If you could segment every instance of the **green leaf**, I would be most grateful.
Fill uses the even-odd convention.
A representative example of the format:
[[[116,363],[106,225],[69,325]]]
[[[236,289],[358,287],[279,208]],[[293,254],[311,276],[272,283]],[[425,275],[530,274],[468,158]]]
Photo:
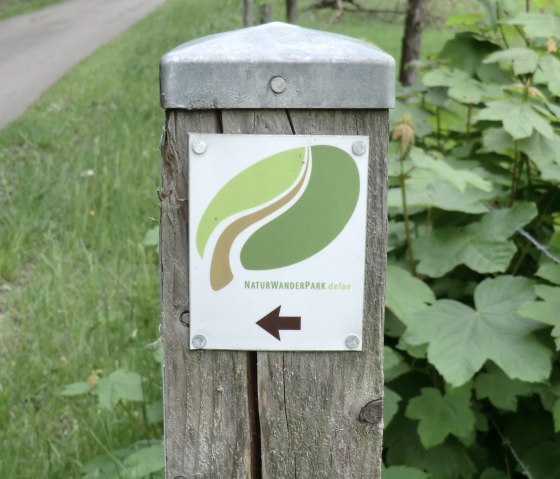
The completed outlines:
[[[419,420],[418,431],[422,445],[426,448],[430,448],[444,442],[448,435],[454,435],[466,441],[470,440],[474,432],[475,416],[470,406],[471,391],[470,384],[461,388],[449,388],[443,396],[437,388],[421,388],[421,395],[413,398],[409,401],[406,411],[406,417]]]
[[[527,154],[532,161],[541,169],[555,162],[560,164],[560,138],[556,133],[550,139],[543,136],[534,131],[531,137],[521,140],[520,145],[521,151]]]
[[[553,136],[553,130],[548,121],[540,115],[527,103],[514,103],[510,101],[492,101],[487,103],[487,107],[481,110],[478,115],[478,120],[490,120],[501,121],[505,130],[515,139],[520,139],[530,137],[534,129],[551,140]]]
[[[546,84],[551,93],[557,96],[560,96],[560,60],[555,56],[551,54],[545,54],[540,60],[539,67],[534,76],[533,81],[536,84]]]
[[[559,399],[554,403],[553,410],[554,430],[556,432],[560,432],[560,399]]]
[[[518,25],[522,26],[527,36],[534,38],[547,38],[551,37],[560,38],[560,20],[557,16],[543,13],[521,13],[512,18],[503,20],[502,23],[513,25]]]
[[[409,272],[393,264],[389,264],[387,268],[387,282],[386,305],[403,323],[407,324],[410,319],[435,301],[435,296],[429,287],[421,280],[412,276]]]
[[[155,226],[147,231],[142,241],[142,245],[147,246],[159,246],[159,226]]]
[[[147,422],[150,424],[154,424],[159,423],[163,421],[163,400],[160,399],[150,404],[146,408],[146,412]]]
[[[517,203],[512,209],[495,210],[488,213],[479,221],[463,227],[446,227],[434,230],[428,235],[417,239],[414,244],[415,257],[419,260],[417,269],[419,273],[434,277],[440,277],[460,264],[464,264],[471,269],[480,273],[505,272],[516,250],[515,244],[507,239],[518,229],[530,222],[538,214],[535,205],[531,203]]]
[[[415,136],[421,138],[431,133],[433,129],[429,121],[431,115],[427,111],[413,104],[397,101],[393,110],[391,111],[390,116],[392,120],[402,118],[405,113],[409,114],[412,120]]]
[[[558,479],[560,476],[560,462],[558,458],[560,455],[560,443],[556,441],[547,441],[536,445],[525,454],[522,456],[522,460],[526,465],[531,473],[532,477],[536,479]]]
[[[384,394],[383,409],[383,413],[384,429],[388,426],[398,411],[398,403],[402,400],[401,396],[389,388],[385,387]]]
[[[505,472],[492,468],[488,468],[490,469],[486,469],[480,477],[480,479],[508,479],[508,477]]]
[[[475,383],[475,390],[478,399],[488,399],[497,408],[510,411],[516,411],[518,406],[517,396],[529,395],[532,391],[531,385],[515,379],[511,379],[497,368],[488,366],[488,372],[479,374],[476,378]]]
[[[488,128],[482,131],[483,141],[483,147],[481,151],[488,152],[500,152],[498,153],[508,152],[514,149],[514,143],[511,136],[501,128]],[[536,133],[532,134],[541,136]]]
[[[164,469],[164,450],[162,444],[155,444],[150,446],[139,449],[135,451],[126,457],[123,462],[125,468],[123,472],[123,476],[128,479],[140,479]]]
[[[384,469],[382,475],[383,479],[429,479],[429,476],[424,472],[418,469],[405,466],[394,466],[389,468]]]
[[[124,400],[133,401],[143,401],[142,378],[137,372],[128,372],[122,369],[119,369],[110,374],[108,377],[101,378],[92,392],[98,396],[99,403],[104,409],[112,410],[119,402]]]
[[[471,77],[478,73],[482,64],[483,59],[490,53],[499,49],[499,46],[486,40],[482,40],[472,32],[462,32],[456,35],[451,40],[447,41],[439,55],[440,58],[448,62],[451,69],[456,69],[464,71]],[[486,79],[480,78],[484,81]]]
[[[403,360],[402,355],[390,347],[388,346],[384,346],[384,374],[385,382],[388,382],[397,377],[407,372],[409,368],[405,361]]]
[[[521,316],[526,317],[547,325],[553,326],[552,335],[555,339],[556,348],[560,351],[560,287],[556,287],[544,285],[537,285],[535,288],[536,295],[543,301],[533,301],[525,303],[519,308],[518,312]]]
[[[516,312],[522,304],[535,298],[531,281],[523,277],[502,276],[494,279],[486,279],[477,286],[474,295],[474,309],[462,303],[451,300],[441,300],[418,314],[410,323],[404,334],[404,339],[411,344],[428,344],[428,359],[451,385],[459,386],[470,380],[486,361],[491,360],[501,368],[510,378],[531,382],[545,381],[551,372],[551,352],[530,333],[538,328],[538,324],[521,317]]]
[[[77,382],[65,386],[60,390],[58,394],[64,396],[71,396],[84,394],[89,392],[91,389],[87,382]]]
[[[474,214],[484,213],[488,210],[483,203],[495,197],[495,192],[482,191],[469,185],[462,193],[448,182],[442,181],[440,176],[430,171],[416,168],[406,182],[407,203],[410,208],[417,207],[431,207],[449,211],[457,211]],[[395,208],[399,212],[402,208],[401,188],[391,188],[388,193],[388,208]]]
[[[495,52],[489,55],[484,61],[485,64],[507,61],[511,61],[513,65],[514,74],[517,75],[532,73],[536,70],[539,63],[539,58],[536,52],[532,49],[520,47],[517,47]]]
[[[442,159],[438,160],[429,155],[419,148],[412,148],[409,155],[412,162],[415,167],[424,169],[436,173],[442,179],[446,181],[463,193],[468,185],[487,192],[492,191],[492,183],[482,178],[471,171],[465,170],[455,169]]]
[[[427,471],[431,479],[473,479],[476,468],[464,446],[453,437],[448,438],[444,443],[426,450],[420,442],[417,431],[417,423],[398,415],[384,433],[384,443],[387,453],[387,462],[388,466],[405,465]]]
[[[539,277],[545,279],[550,282],[555,284],[560,285],[560,265],[553,263],[543,263],[539,268],[536,274]]]
[[[443,86],[448,87],[448,93],[449,97],[461,103],[470,104],[476,104],[481,102],[486,91],[484,85],[472,78],[465,72],[461,70],[451,70],[445,67],[442,67],[438,69],[432,70],[422,77],[425,85],[434,87]]]

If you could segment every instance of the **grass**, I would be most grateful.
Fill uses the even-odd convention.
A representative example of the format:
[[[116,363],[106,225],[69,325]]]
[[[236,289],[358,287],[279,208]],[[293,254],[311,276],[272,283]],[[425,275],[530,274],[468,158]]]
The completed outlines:
[[[65,0],[0,0],[0,20],[26,13],[57,3],[64,1]]]
[[[239,27],[239,1],[190,0],[188,8],[182,0],[169,0],[165,6],[76,67],[40,99],[25,115],[0,133],[0,413],[0,472],[10,479],[80,477],[82,465],[97,454],[123,447],[143,438],[161,438],[161,427],[144,421],[141,403],[129,403],[110,412],[100,409],[94,396],[63,397],[58,394],[64,385],[85,379],[97,368],[107,374],[121,367],[144,375],[144,390],[150,402],[161,397],[161,380],[158,366],[145,346],[158,338],[159,296],[158,260],[155,248],[142,246],[142,239],[160,213],[155,189],[159,186],[159,138],[164,116],[158,104],[158,62],[162,54],[186,40]],[[402,30],[399,26],[381,23],[350,14],[334,25],[328,22],[329,12],[302,15],[302,24],[364,38],[397,55]],[[428,50],[441,44],[441,32],[428,32],[424,44]],[[275,16],[280,17],[280,0],[275,0]]]

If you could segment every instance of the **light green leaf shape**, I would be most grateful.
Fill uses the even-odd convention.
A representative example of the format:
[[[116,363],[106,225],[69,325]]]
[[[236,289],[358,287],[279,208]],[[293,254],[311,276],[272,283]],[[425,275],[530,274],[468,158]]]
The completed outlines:
[[[487,107],[481,110],[478,115],[478,120],[488,120],[501,121],[505,130],[515,139],[521,139],[529,137],[536,130],[547,138],[552,139],[554,132],[548,121],[540,115],[527,103],[515,103],[511,101],[492,101],[487,103]]]
[[[360,188],[359,173],[356,163],[348,153],[337,147],[326,145],[316,145],[311,147],[311,171],[309,181],[302,194],[290,208],[263,226],[250,236],[242,248],[240,256],[241,262],[246,269],[253,270],[273,269],[288,266],[307,259],[329,245],[345,227],[354,212],[358,200]]]
[[[543,38],[554,37],[558,39],[560,38],[560,18],[556,15],[540,13],[520,13],[513,18],[503,20],[502,23],[512,25],[518,25],[522,26],[527,36],[534,38]]]
[[[443,443],[426,450],[420,442],[417,431],[417,422],[398,415],[393,420],[389,428],[384,431],[384,445],[386,449],[387,464],[391,466],[405,465],[427,471],[431,479],[473,479],[477,470],[464,445],[452,436]]]
[[[544,285],[537,285],[534,290],[541,301],[533,301],[525,303],[519,308],[518,312],[521,316],[526,317],[547,325],[553,326],[552,335],[555,339],[556,349],[560,351],[560,287]]]
[[[458,387],[470,380],[486,361],[491,360],[503,370],[510,378],[530,382],[545,381],[551,373],[551,352],[530,333],[539,328],[538,324],[520,316],[517,311],[522,304],[535,298],[531,280],[521,277],[501,276],[494,279],[486,279],[477,286],[474,295],[474,309],[460,302],[449,300],[440,300],[417,316],[404,333],[405,340],[412,344],[428,344],[428,359],[438,370],[448,383]]]
[[[418,469],[405,466],[393,466],[383,470],[382,477],[384,479],[429,479],[428,474]]]
[[[463,193],[468,185],[481,190],[488,192],[492,190],[492,183],[482,178],[476,174],[470,171],[457,169],[452,167],[443,159],[437,160],[419,148],[413,148],[410,153],[410,158],[414,166],[433,172]]]
[[[531,73],[535,72],[539,63],[539,57],[535,51],[531,49],[522,47],[518,47],[494,52],[484,59],[485,64],[501,62],[505,61],[512,62],[514,73],[516,75]]]
[[[511,151],[514,149],[514,143],[511,136],[501,128],[487,128],[482,132],[483,148],[479,151],[486,152],[497,152],[501,153]]]
[[[530,384],[515,379],[511,379],[498,368],[492,365],[488,365],[488,372],[481,373],[476,377],[475,384],[476,395],[478,399],[488,399],[493,405],[499,409],[516,412],[518,404],[517,397],[528,395],[532,392],[532,388]]]
[[[401,396],[389,388],[385,387],[384,392],[383,410],[383,414],[384,428],[388,426],[394,417],[398,410],[398,403],[402,400]]]
[[[125,467],[122,473],[122,477],[129,479],[141,479],[164,469],[164,449],[162,444],[154,444],[137,450],[126,457],[123,462]]]
[[[209,238],[216,227],[225,219],[232,215],[248,209],[256,207],[271,200],[286,191],[297,179],[302,169],[305,152],[304,146],[280,152],[268,157],[252,165],[238,174],[220,189],[207,207],[199,223],[196,235],[196,244],[198,253],[202,256]]]
[[[435,296],[431,289],[421,280],[413,276],[406,270],[390,263],[387,267],[387,289],[385,306],[406,325],[417,314],[435,301]]]
[[[101,378],[92,392],[98,396],[100,406],[109,410],[113,410],[120,401],[144,401],[141,376],[135,372],[128,372],[122,369],[118,369],[112,373],[107,377]]]
[[[418,432],[422,445],[427,449],[440,444],[451,434],[466,441],[470,440],[474,432],[475,416],[470,404],[471,393],[470,384],[460,388],[448,388],[445,395],[441,394],[439,390],[434,388],[421,388],[421,395],[413,398],[409,401],[406,411],[406,416],[412,419],[419,420]]]
[[[550,282],[555,284],[560,285],[560,265],[551,262],[549,263],[545,263],[541,265],[537,271],[536,276],[545,279]]]
[[[536,217],[537,213],[535,205],[531,203],[517,203],[512,209],[495,210],[488,213],[479,221],[463,227],[445,228],[436,229],[429,234],[416,240],[414,244],[415,255],[418,260],[418,272],[432,277],[440,277],[459,265],[464,264],[471,269],[480,273],[505,272],[516,250],[514,243],[508,239],[519,229]]]

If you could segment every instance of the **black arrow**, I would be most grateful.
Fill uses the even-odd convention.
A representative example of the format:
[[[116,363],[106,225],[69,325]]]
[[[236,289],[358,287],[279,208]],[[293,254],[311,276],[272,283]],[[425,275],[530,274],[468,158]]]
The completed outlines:
[[[279,330],[301,330],[301,317],[286,317],[280,316],[280,310],[281,306],[279,306],[255,323],[277,339],[281,341]]]

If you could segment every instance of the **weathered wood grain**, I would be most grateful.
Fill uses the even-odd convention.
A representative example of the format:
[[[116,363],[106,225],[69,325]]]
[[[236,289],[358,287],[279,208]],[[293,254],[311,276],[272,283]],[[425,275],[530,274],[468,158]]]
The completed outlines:
[[[386,256],[386,218],[388,114],[387,110],[315,110],[311,111],[253,110],[228,110],[220,112],[168,112],[167,130],[162,150],[164,173],[162,193],[162,334],[165,351],[165,419],[168,478],[195,478],[308,479],[323,478],[380,479],[382,432],[381,406],[383,393],[382,351]],[[255,134],[359,134],[370,135],[364,331],[362,352],[318,353],[256,353],[201,351],[188,351],[188,329],[179,319],[188,319],[188,265],[188,243],[186,219],[186,178],[188,162],[187,131],[220,132],[226,133]]]
[[[251,478],[251,453],[247,393],[247,353],[233,352],[189,350],[188,222],[187,182],[188,154],[187,132],[219,132],[219,117],[217,112],[168,111],[166,124],[162,140],[162,186],[160,191],[161,209],[161,333],[164,349],[164,416],[166,463],[166,479],[186,478]]]

